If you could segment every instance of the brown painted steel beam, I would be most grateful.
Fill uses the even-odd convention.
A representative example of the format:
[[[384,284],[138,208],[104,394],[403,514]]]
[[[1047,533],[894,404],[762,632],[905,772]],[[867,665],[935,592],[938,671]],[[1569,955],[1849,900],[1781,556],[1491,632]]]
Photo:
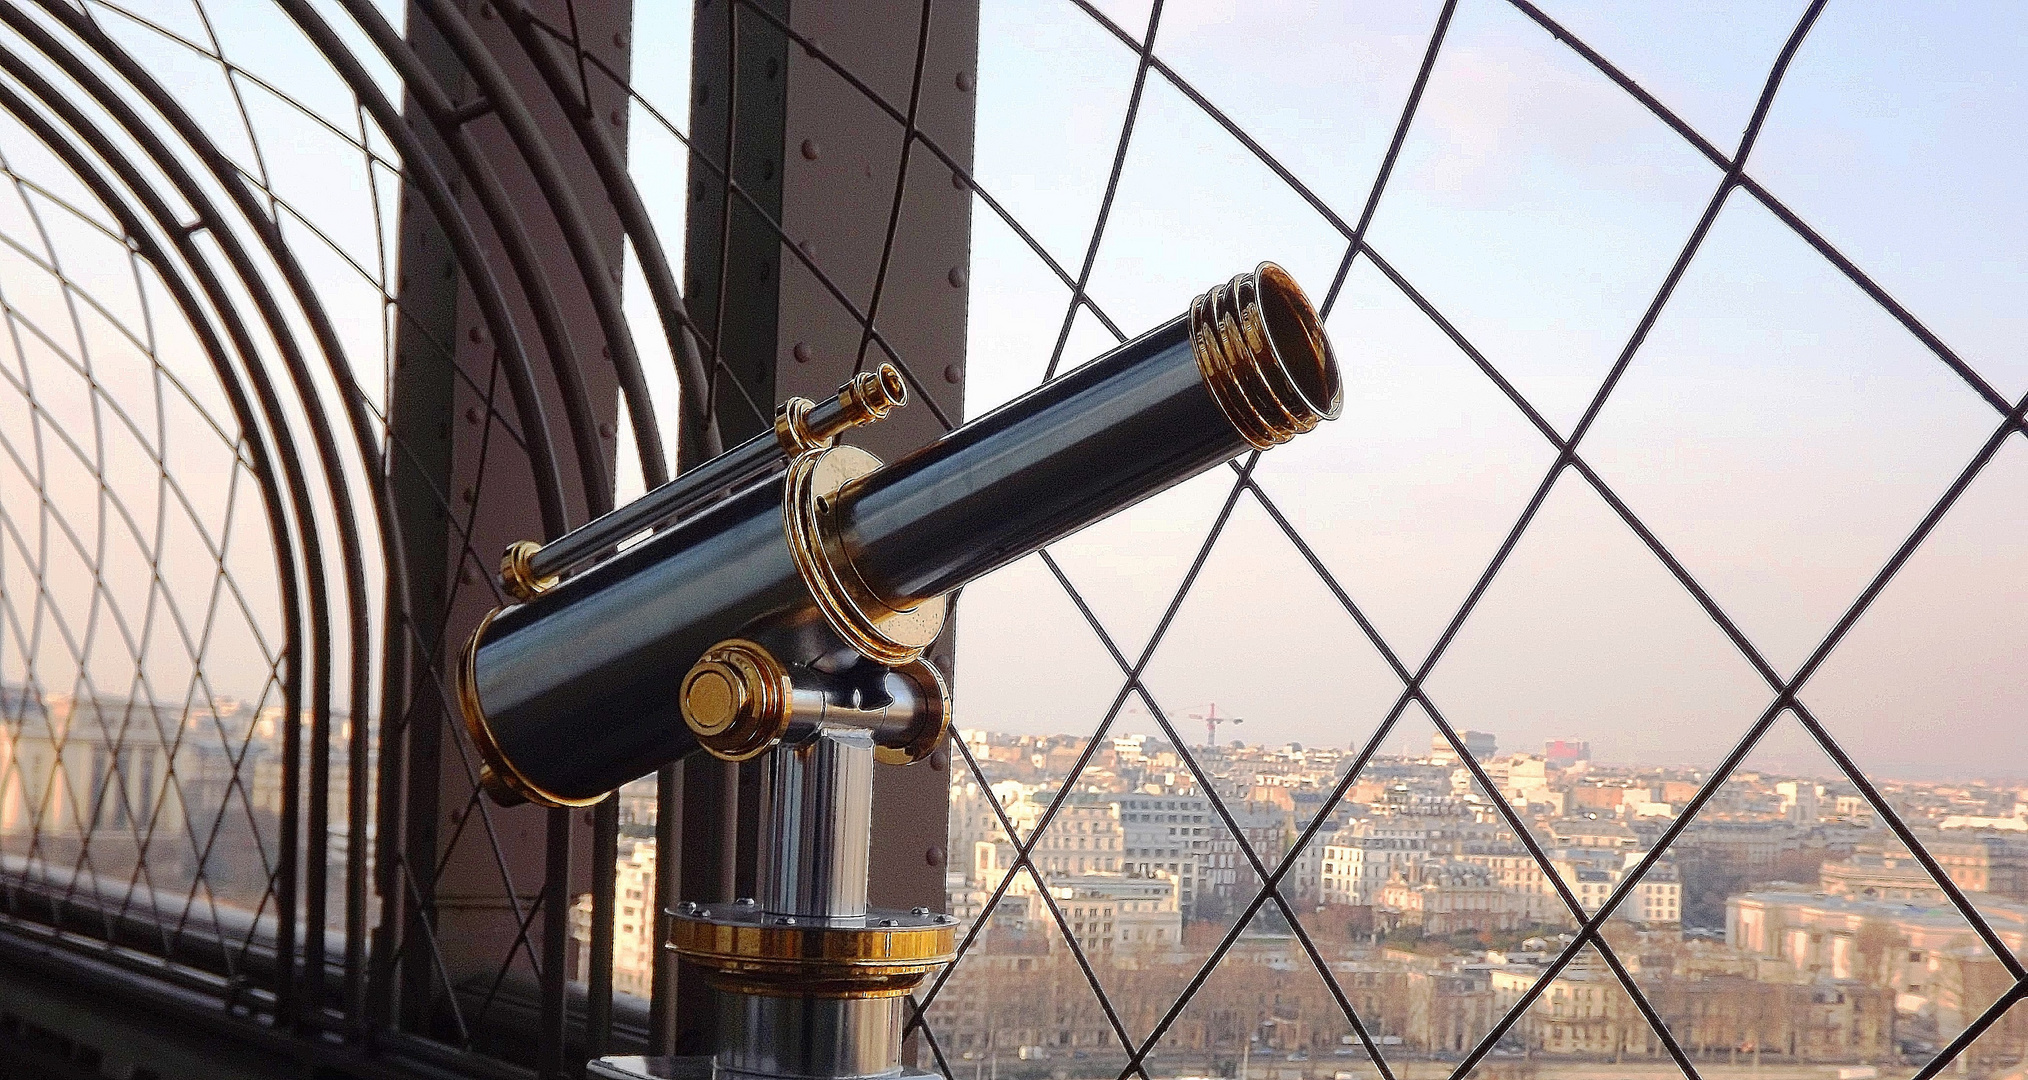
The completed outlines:
[[[769,0],[705,0],[696,7],[690,122],[694,147],[717,165],[730,159],[736,194],[711,167],[690,168],[685,297],[704,332],[707,364],[716,356],[714,401],[727,445],[764,428],[774,404],[790,394],[822,399],[853,373],[898,355],[910,374],[911,405],[891,418],[846,438],[889,461],[936,438],[962,417],[972,194],[885,109],[836,71],[847,70],[968,169],[972,151],[979,6],[975,0],[875,0],[849,5]],[[922,765],[878,769],[869,901],[882,907],[943,907],[949,758],[945,751]],[[682,787],[682,897],[703,901],[751,894],[754,856],[752,776],[704,758],[685,767]],[[698,1053],[708,1044],[709,1002],[701,981],[686,971],[657,1017],[675,1027],[663,1047]],[[953,630],[949,625],[927,655],[950,678]],[[879,339],[866,333],[869,312]]]

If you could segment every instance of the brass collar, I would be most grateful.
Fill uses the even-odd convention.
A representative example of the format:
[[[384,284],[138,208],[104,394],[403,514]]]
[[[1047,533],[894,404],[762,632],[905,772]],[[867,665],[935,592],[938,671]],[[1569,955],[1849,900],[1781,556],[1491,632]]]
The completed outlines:
[[[954,956],[957,921],[952,916],[925,912],[870,911],[861,919],[841,921],[768,915],[749,901],[739,904],[687,905],[671,914],[670,948],[713,974],[713,982],[741,992],[788,996],[885,997],[902,995]]]
[[[872,454],[851,446],[839,446],[798,456],[787,471],[783,497],[783,527],[788,548],[805,585],[828,624],[840,639],[868,658],[893,667],[916,660],[942,631],[949,599],[938,596],[905,610],[893,609],[866,587],[838,540],[834,517],[835,495],[851,481],[874,472],[882,464]]]

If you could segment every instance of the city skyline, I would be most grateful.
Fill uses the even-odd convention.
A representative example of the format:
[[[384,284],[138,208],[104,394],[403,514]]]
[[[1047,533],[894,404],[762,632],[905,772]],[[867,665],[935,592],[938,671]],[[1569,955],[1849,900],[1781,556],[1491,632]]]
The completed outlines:
[[[1881,800],[1902,822],[1895,828],[1855,784],[1779,772],[1758,752],[1713,785],[1693,770],[1593,762],[1581,738],[1512,749],[1480,731],[1457,732],[1483,768],[1468,773],[1447,739],[1365,762],[1368,776],[1342,777],[1355,752],[1329,747],[1262,746],[1228,738],[1182,755],[1167,742],[1128,736],[1093,748],[1080,736],[1009,735],[964,728],[957,733],[977,771],[954,769],[946,907],[973,928],[971,951],[929,1014],[946,1049],[1003,1060],[1021,1076],[1117,1056],[1111,1017],[1136,1041],[1222,938],[1223,962],[1149,1058],[1166,1071],[1235,1075],[1235,1056],[1256,1043],[1242,1018],[1271,984],[1275,1035],[1260,1044],[1304,1062],[1358,1043],[1333,1000],[1349,1001],[1381,1056],[1404,1073],[1414,1061],[1450,1061],[1487,1038],[1498,1018],[1524,999],[1532,1002],[1494,1046],[1498,1056],[1562,1061],[1666,1062],[1652,1019],[1709,1075],[1825,1064],[1868,1066],[1896,1078],[1914,1071],[2009,985],[1996,949],[2028,953],[2028,786],[1881,780]],[[1576,936],[1581,920],[1618,898],[1600,933],[1618,959],[1608,962]],[[1990,1060],[2003,1063],[2027,1030],[2012,1020],[1988,1041]],[[1076,988],[1085,968],[1111,1004],[1102,1018]],[[1266,867],[1278,879],[1275,899],[1250,906]],[[1919,859],[1898,838],[1908,828],[1928,854]],[[1625,978],[1647,999],[1652,1018],[1633,1004]],[[1705,800],[1697,819],[1678,822],[1692,798]],[[1323,979],[1304,978],[1307,952]]]
[[[1769,768],[1791,768],[1796,776],[1842,780],[1847,776],[1790,714],[1786,713],[1760,737],[1749,757]],[[2019,766],[2008,760],[1988,761],[1986,771],[1947,772],[1923,766],[1861,768],[1861,775],[1869,781],[2016,784],[2028,782],[2028,761]],[[1374,758],[1423,756],[1417,751],[1440,732],[1419,707],[1411,706],[1374,752]],[[1090,738],[1090,730],[1051,729],[1047,721],[993,728],[970,723],[961,692],[952,730],[974,730],[997,736],[1030,737],[1083,741]],[[1363,750],[1373,733],[1371,728],[1349,741],[1335,742],[1285,738],[1253,739],[1244,725],[1226,727],[1216,746],[1242,745],[1254,748],[1274,748],[1292,743],[1353,751]],[[1110,738],[1138,736],[1170,742],[1167,732],[1141,707],[1125,705],[1109,729]],[[1715,753],[1701,760],[1594,755],[1590,760],[1610,766],[1690,769],[1708,776],[1719,759]],[[1544,743],[1573,739],[1592,747],[1619,747],[1625,743],[1577,728],[1552,729],[1519,747],[1520,752],[1540,752]],[[1203,746],[1201,717],[1203,709],[1219,707],[1211,702],[1180,712],[1162,712],[1183,743],[1194,750]],[[1509,733],[1457,724],[1454,728],[1462,739],[1470,732],[1492,736],[1503,753],[1517,752]],[[1721,746],[1729,752],[1736,744],[1736,739]],[[1715,739],[1710,748],[1722,748]]]

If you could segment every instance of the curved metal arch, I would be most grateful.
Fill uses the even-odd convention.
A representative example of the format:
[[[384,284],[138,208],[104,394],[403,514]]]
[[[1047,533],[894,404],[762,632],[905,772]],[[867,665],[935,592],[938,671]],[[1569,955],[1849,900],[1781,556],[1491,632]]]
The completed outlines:
[[[627,237],[634,243],[641,268],[678,365],[686,408],[678,437],[685,440],[681,460],[690,465],[722,452],[724,448],[715,413],[711,410],[707,391],[708,377],[699,348],[699,330],[689,314],[658,232],[616,146],[592,116],[590,103],[584,99],[544,38],[548,29],[522,0],[503,0],[495,6],[502,12],[506,24],[571,123],[573,131],[603,183]]]
[[[646,411],[632,414],[643,467],[651,485],[666,481],[667,473],[661,442],[631,332],[617,293],[618,268],[606,265],[592,246],[593,230],[574,188],[564,177],[561,165],[508,77],[458,7],[445,0],[418,0],[418,6],[449,44],[480,91],[485,106],[501,122],[532,175],[560,229],[600,327],[624,393]],[[346,0],[355,16],[378,23],[372,32],[380,39],[385,22],[367,0]],[[601,488],[595,499],[589,491],[586,497],[594,517],[611,508],[611,491]]]
[[[526,228],[496,175],[478,151],[448,95],[398,35],[376,41],[455,160],[503,248],[547,350],[551,369],[560,386],[586,491],[600,490],[604,486],[602,458],[573,342],[553,290],[539,264]],[[406,121],[386,100],[375,83],[312,9],[297,0],[283,0],[283,9],[305,31],[404,154],[404,168],[419,168],[419,188],[453,244],[460,271],[472,275],[473,289],[496,342],[512,342],[517,356],[523,349],[496,280],[482,256],[468,220],[437,174],[437,167]],[[542,443],[545,475],[538,485],[544,532],[552,536],[568,526],[560,478],[549,436],[533,378],[524,358],[507,372],[524,431],[533,431]]]
[[[293,719],[304,700],[302,638],[310,639],[313,702],[319,673],[328,682],[330,619],[325,580],[314,539],[304,543],[300,562],[295,555],[299,538],[313,535],[317,527],[308,485],[282,402],[264,367],[260,351],[216,272],[172,210],[102,131],[27,61],[0,48],[0,68],[23,85],[98,154],[147,213],[145,219],[121,198],[115,185],[45,117],[8,89],[5,107],[69,165],[156,257],[155,262],[232,400],[243,434],[262,464],[259,475],[277,556],[277,581],[283,585],[289,635],[283,653],[285,703]],[[288,799],[282,810],[283,837],[277,871],[277,947],[281,965],[274,991],[285,1002],[295,951],[296,836],[300,808]],[[192,272],[234,347],[229,354],[200,302],[152,232],[142,224],[151,217]],[[285,787],[292,793],[299,787],[300,729],[292,722],[285,726]],[[255,415],[229,356],[236,354],[261,408]],[[280,460],[289,495],[284,500],[271,472],[273,460]],[[308,593],[308,613],[303,612],[298,590]],[[264,429],[276,442],[271,452]]]
[[[133,71],[131,59],[118,52],[104,36],[91,33],[92,28],[79,16],[65,19],[70,28],[84,38],[102,57],[129,78],[193,148],[231,198],[252,221],[271,258],[280,267],[302,306],[341,386],[341,392],[354,424],[355,436],[363,431],[357,392],[344,393],[352,387],[333,336],[328,333],[328,323],[306,288],[299,284],[301,276],[285,246],[281,245],[270,224],[260,217],[243,182],[226,167],[216,147],[203,140],[202,133],[170,101],[160,100],[160,88],[147,79],[145,71]],[[665,476],[650,403],[622,320],[618,320],[617,301],[606,281],[586,259],[588,252],[581,240],[581,230],[570,229],[573,208],[567,199],[557,202],[558,190],[551,190],[553,208],[564,218],[565,235],[572,238],[585,284],[605,322],[616,370],[629,397],[630,413],[636,424],[637,440],[643,452],[643,473],[650,481],[659,483]],[[570,427],[580,449],[579,464],[584,475],[587,500],[593,513],[604,509],[610,497],[610,490],[602,474],[602,460],[587,409],[583,407],[581,380],[575,377],[575,357],[563,335],[563,323],[559,318],[545,320],[560,383],[565,387],[566,411],[572,413]],[[321,846],[313,836],[307,886],[311,902],[309,937],[306,959],[313,985],[321,972],[322,936],[321,903],[324,891],[321,885],[323,861],[315,849]],[[524,257],[521,277],[532,308],[543,313],[547,283],[528,271],[524,233],[510,217],[511,209],[501,200],[495,202],[495,229],[511,252],[519,248]],[[312,773],[311,819],[320,821],[326,816],[328,772],[324,739],[313,731],[314,744]],[[547,424],[523,409],[523,430],[534,443],[546,437]],[[536,143],[523,145],[525,153],[538,177],[545,175],[543,147]],[[300,361],[283,340],[284,353],[299,384],[299,391],[307,397],[311,391],[302,375]],[[377,508],[382,511],[384,527],[387,523],[385,490],[380,486],[380,467],[372,464]],[[562,526],[555,523],[560,496],[542,499],[548,512],[547,532],[553,533]],[[362,935],[358,933],[360,904],[355,900],[348,909],[348,919],[355,929],[347,939],[356,945]],[[474,186],[485,190],[476,154],[462,163],[469,178],[482,182]],[[340,540],[350,540],[355,530],[340,501],[341,515]],[[354,662],[355,701],[360,700],[365,664]],[[325,455],[327,473],[333,473],[329,440],[320,430],[320,449]],[[357,600],[357,575],[348,575],[347,582],[352,587],[353,611],[362,609]],[[398,561],[401,554],[398,543],[387,545],[390,566]],[[370,442],[361,435],[361,457],[372,463]],[[466,265],[483,270],[483,263],[473,257],[468,245]],[[441,110],[429,110],[441,128],[447,118]],[[355,620],[355,656],[360,655],[358,632],[359,620]],[[461,136],[443,132],[454,146],[463,141]],[[516,394],[522,402],[535,402],[533,394]],[[347,964],[348,980],[358,970],[358,964]],[[312,710],[321,716],[328,715],[328,704]],[[672,281],[664,266],[656,276]],[[383,893],[390,899],[400,890],[386,889]],[[348,987],[348,1000],[358,1000],[352,988]],[[362,761],[364,756],[355,749],[354,762]],[[390,537],[393,529],[383,528],[383,539]],[[538,484],[555,493],[555,484]],[[400,680],[389,679],[387,685],[391,690]],[[428,102],[432,96],[425,92],[417,96]],[[382,814],[383,823],[392,820],[393,814]],[[400,132],[400,125],[389,124],[391,132]],[[391,110],[382,109],[380,118],[384,121]],[[357,557],[348,558],[349,566],[357,565]],[[496,317],[495,321],[504,327],[510,324]],[[443,208],[447,201],[431,199]],[[498,227],[502,218],[508,218],[503,229]],[[420,80],[411,79],[412,92]],[[510,380],[514,381],[514,368],[509,368]],[[44,41],[41,45],[47,51],[52,45]],[[355,706],[354,716],[365,711]],[[357,899],[359,892],[354,887],[351,895]],[[498,292],[494,289],[483,289],[487,294]],[[441,192],[441,185],[429,185]],[[63,12],[54,13],[63,20]],[[455,221],[455,215],[443,215]],[[391,692],[386,700],[395,700]],[[582,218],[581,210],[574,216]]]
[[[282,358],[296,390],[296,403],[308,420],[335,520],[351,639],[351,695],[354,715],[366,715],[372,663],[363,556],[344,465],[306,358],[273,291],[232,226],[200,184],[132,105],[51,33],[11,3],[0,3],[0,18],[64,71],[148,153],[221,248]],[[44,4],[153,106],[199,157],[258,234],[288,282],[321,347],[349,411],[357,394],[334,331],[307,279],[272,227],[262,228],[257,202],[225,157],[166,90],[96,26],[60,4]],[[331,720],[332,636],[328,629],[311,637],[310,768],[307,814],[313,824],[328,819],[329,736]],[[320,996],[324,962],[326,890],[325,828],[307,831],[304,870],[303,958],[309,996]],[[297,516],[307,523],[301,533],[305,567],[315,584],[310,593],[313,626],[329,627],[320,531],[306,493]],[[375,477],[380,472],[368,425],[356,414],[352,425]],[[51,107],[90,123],[52,88]],[[19,79],[25,65],[15,56],[7,67]],[[284,1013],[293,1005],[293,986],[285,983]],[[384,487],[375,481],[377,501],[384,504]],[[392,532],[392,512],[384,520]],[[284,970],[294,957],[285,953]]]
[[[139,169],[119,155],[118,141],[100,129],[59,90],[38,75],[35,64],[9,51],[0,62],[76,132],[78,139],[105,154],[142,209],[119,204],[115,213],[133,224],[152,216],[167,241],[188,263],[265,408],[261,420],[284,441],[283,472],[289,474],[291,494],[284,498],[269,469],[263,497],[271,519],[294,514],[298,527],[270,531],[282,547],[276,575],[288,594],[290,626],[289,648],[284,661],[289,715],[296,716],[306,695],[312,717],[310,851],[302,854],[295,838],[283,843],[276,885],[281,913],[276,950],[285,969],[296,957],[296,914],[299,878],[308,906],[303,953],[309,1000],[317,1000],[323,965],[323,869],[321,824],[328,816],[328,738],[333,624],[325,594],[319,518],[302,458],[293,450],[287,406],[267,376],[266,359],[248,321],[260,322],[288,366],[296,402],[315,439],[342,550],[353,644],[353,716],[364,716],[370,665],[360,524],[352,517],[345,477],[352,474],[324,412],[309,367],[309,351],[321,352],[338,388],[379,513],[381,552],[395,596],[405,595],[403,552],[385,501],[384,470],[358,386],[317,294],[244,179],[161,85],[86,17],[52,4],[43,7],[127,83],[125,87],[159,115],[145,118],[53,32],[12,4],[4,5],[0,17],[84,91],[166,178],[171,189],[198,212],[196,224],[181,222]],[[510,395],[517,399],[522,435],[528,444],[548,533],[561,532],[567,525],[548,440],[551,429],[519,351],[518,334],[468,223],[427,156],[415,153],[405,124],[370,83],[356,79],[363,103],[396,143],[411,151],[405,170],[459,248],[460,262],[506,355]],[[186,305],[186,316],[220,365],[220,381],[238,400],[246,397],[242,382],[223,357],[225,348],[189,284],[163,254],[163,243],[148,233],[138,233],[174,281],[172,289]],[[209,199],[207,188],[188,171],[154,123],[165,122],[224,192],[241,219],[236,220]],[[293,722],[287,726],[284,787],[293,795],[300,783],[301,734]],[[390,667],[384,671],[385,700],[391,704],[404,697],[407,671],[394,669],[411,649],[388,650]],[[355,953],[363,941],[363,888],[350,889],[348,941]],[[309,349],[296,342],[282,296],[294,301],[314,340]],[[583,456],[599,472],[586,487],[595,505],[610,497],[598,453]],[[274,269],[264,270],[238,238],[239,228],[250,228]],[[214,271],[214,258],[192,238],[199,231],[212,232],[228,266]],[[582,447],[597,448],[596,433],[582,409],[572,425]],[[282,832],[291,839],[299,836],[301,807],[288,798]],[[354,954],[346,966],[348,1004],[360,1001],[356,979],[363,966]],[[391,625],[408,621],[404,612],[390,609],[388,639],[404,640],[409,636]],[[238,420],[253,438],[263,429],[248,405]],[[637,386],[636,417],[653,424],[652,407]],[[355,725],[354,764],[364,764],[364,725]],[[310,646],[309,687],[303,687],[304,666],[298,657],[305,636]],[[117,199],[114,183],[94,175],[101,198]],[[91,163],[75,151],[64,159],[80,176]],[[336,61],[352,61],[355,75],[363,75],[348,52],[328,46],[324,51]],[[307,623],[297,601],[299,581],[310,591]],[[285,998],[294,976],[283,970],[274,989]],[[41,119],[17,94],[12,102],[26,115]],[[548,282],[531,276],[531,293],[547,291]],[[269,286],[271,272],[283,278],[279,295]],[[235,279],[243,295],[226,289],[224,279]],[[238,307],[250,302],[256,311],[243,317]],[[271,458],[263,442],[257,456],[264,463]],[[556,357],[575,362],[572,353],[559,349]],[[320,25],[313,20],[302,20],[308,33]],[[44,134],[56,134],[45,121]],[[295,545],[304,545],[299,562]],[[383,813],[383,824],[396,815]]]
[[[107,2],[74,7],[59,0],[0,0],[0,21],[15,35],[0,47],[0,69],[11,75],[0,108],[36,120],[69,151],[51,150],[114,214],[164,280],[236,407],[235,421],[246,434],[275,551],[275,573],[288,595],[282,676],[286,701],[283,837],[273,882],[278,910],[271,992],[280,1019],[321,1026],[327,983],[325,825],[331,818],[333,705],[348,690],[355,721],[370,717],[377,662],[379,720],[396,723],[413,694],[445,694],[429,628],[415,625],[407,606],[409,569],[388,487],[390,463],[409,451],[393,430],[380,430],[328,306],[282,228],[287,214],[343,255],[337,243],[268,188],[265,163],[243,173],[208,127],[99,19],[114,11],[243,76],[214,38],[210,50]],[[616,141],[588,111],[591,89],[569,79],[563,52],[574,44],[519,0],[497,6],[514,44],[487,44],[449,0],[419,0],[417,9],[451,46],[453,76],[426,68],[371,2],[346,0],[337,26],[307,0],[276,0],[276,6],[343,83],[362,117],[356,148],[377,163],[367,120],[395,148],[402,194],[413,194],[441,231],[494,345],[547,536],[566,530],[570,513],[555,436],[570,438],[588,513],[608,508],[613,491],[584,376],[592,363],[561,313],[560,290],[582,290],[595,315],[630,415],[644,481],[659,485],[669,474],[640,356],[620,302],[618,275],[592,243],[586,202],[610,203],[632,248],[677,369],[680,465],[695,464],[720,448],[702,351],[671,263]],[[343,1006],[360,1035],[370,1023],[365,844],[353,844],[347,864]],[[382,853],[398,850],[401,800],[388,778],[401,768],[402,741],[382,726],[377,842]],[[386,857],[374,866],[383,929],[401,933],[408,870]],[[541,262],[530,230],[554,217],[580,280]],[[540,348],[560,391],[563,417],[547,416],[530,354]],[[575,141],[597,182],[573,192],[557,155]],[[530,110],[546,92],[572,127],[568,136],[537,131]],[[499,115],[509,149],[477,145],[468,123],[488,110]],[[496,170],[500,164],[535,179],[545,198],[512,202]],[[610,1015],[610,975],[594,973],[592,1026],[603,1031]],[[376,51],[410,95],[406,114],[370,70]],[[353,724],[349,758],[357,778],[371,753],[365,722]],[[600,856],[616,837],[616,808],[602,808],[593,837]],[[459,76],[487,91],[483,103],[459,103],[443,89]],[[563,865],[552,843],[546,901],[560,906]],[[376,608],[365,592],[376,565],[386,571],[388,602]],[[544,1029],[561,1031],[561,984],[545,1003]],[[505,75],[518,47],[538,81]],[[536,913],[514,902],[524,944]],[[352,819],[365,821],[362,785],[352,784]],[[488,238],[508,260],[506,274],[489,265]],[[377,290],[405,318],[383,271]],[[431,492],[449,518],[458,517],[446,492]],[[356,506],[360,486],[370,491],[371,514]],[[850,311],[854,305],[825,277],[830,292]],[[302,110],[279,86],[262,86]],[[470,554],[469,522],[457,542]],[[493,829],[483,805],[478,825]]]

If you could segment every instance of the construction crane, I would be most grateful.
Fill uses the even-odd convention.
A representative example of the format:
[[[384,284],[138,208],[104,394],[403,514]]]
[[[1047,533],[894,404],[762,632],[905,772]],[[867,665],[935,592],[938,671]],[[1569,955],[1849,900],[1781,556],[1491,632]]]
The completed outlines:
[[[1187,714],[1191,719],[1204,721],[1207,734],[1207,746],[1217,747],[1217,728],[1222,724],[1243,724],[1243,718],[1228,716],[1222,716],[1217,713],[1215,702],[1205,706],[1204,711]]]

